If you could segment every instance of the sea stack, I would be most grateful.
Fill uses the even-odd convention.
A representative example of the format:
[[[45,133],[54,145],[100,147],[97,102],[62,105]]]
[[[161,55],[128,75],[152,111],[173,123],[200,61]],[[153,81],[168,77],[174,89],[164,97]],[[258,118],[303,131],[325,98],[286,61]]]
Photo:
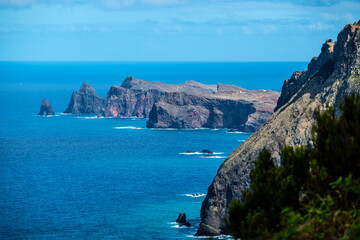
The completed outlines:
[[[267,148],[271,153],[276,165],[281,165],[281,149],[285,146],[294,146],[311,144],[311,129],[315,121],[315,110],[323,111],[333,105],[338,112],[338,106],[344,98],[352,92],[360,93],[360,21],[345,26],[338,35],[336,43],[328,39],[322,46],[320,55],[311,60],[306,71],[296,72],[289,79],[285,81],[282,90],[275,112],[263,125],[233,152],[229,156],[220,167],[210,187],[201,208],[201,223],[196,236],[214,236],[228,233],[224,220],[227,216],[228,208],[231,199],[241,199],[241,192],[250,186],[249,172],[254,166],[260,150]]]
[[[103,111],[103,99],[97,94],[96,93],[94,89],[91,85],[84,82],[81,86],[79,91],[74,91],[70,99],[70,102],[67,109],[63,112],[66,113],[76,114],[89,113],[102,113]]]
[[[38,115],[44,115],[45,112],[45,116],[51,115],[55,115],[55,111],[54,110],[47,99],[45,98],[43,98],[42,101],[40,108],[40,113],[39,111]]]

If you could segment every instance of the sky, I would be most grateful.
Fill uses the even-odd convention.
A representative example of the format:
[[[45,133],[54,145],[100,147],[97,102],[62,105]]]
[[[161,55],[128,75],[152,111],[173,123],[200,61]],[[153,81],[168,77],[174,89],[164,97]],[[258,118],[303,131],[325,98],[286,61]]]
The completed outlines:
[[[336,36],[343,27],[360,19],[360,1],[322,0],[158,0],[0,0],[0,61],[210,61],[214,62],[231,61],[308,61],[319,54],[321,46],[328,38],[336,40]]]

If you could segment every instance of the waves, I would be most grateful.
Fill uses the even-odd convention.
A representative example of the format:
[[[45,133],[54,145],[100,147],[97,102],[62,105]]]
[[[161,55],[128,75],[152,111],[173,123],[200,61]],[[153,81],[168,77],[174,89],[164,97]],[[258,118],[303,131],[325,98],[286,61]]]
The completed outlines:
[[[121,127],[113,127],[113,129],[126,129],[137,130],[141,130],[146,128],[131,126],[123,126]]]
[[[223,156],[217,156],[207,155],[205,156],[199,156],[202,158],[207,158],[220,159],[224,159],[227,157]]]
[[[209,155],[209,154],[210,153],[198,152],[183,152],[178,154],[183,155]],[[220,155],[225,153],[223,152],[214,152],[210,154],[211,155]]]
[[[74,118],[83,119],[100,119],[103,117],[100,118],[96,116],[90,116],[84,117],[86,116],[82,117],[78,116]]]
[[[201,193],[195,193],[191,194],[183,194],[183,196],[195,198],[197,198],[205,196],[207,194]]]

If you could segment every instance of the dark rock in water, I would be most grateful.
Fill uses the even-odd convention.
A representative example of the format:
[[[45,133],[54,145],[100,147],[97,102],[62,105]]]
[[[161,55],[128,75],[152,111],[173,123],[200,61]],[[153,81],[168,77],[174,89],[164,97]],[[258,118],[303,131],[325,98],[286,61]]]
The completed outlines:
[[[254,167],[259,151],[265,148],[269,149],[276,164],[280,166],[281,160],[280,150],[287,145],[294,146],[311,144],[311,129],[315,121],[315,110],[325,111],[330,106],[334,106],[338,112],[338,105],[343,101],[344,97],[354,91],[360,93],[360,84],[359,80],[360,70],[360,22],[349,24],[338,34],[337,42],[327,40],[322,47],[319,57],[312,59],[308,66],[308,70],[294,73],[290,79],[285,81],[277,107],[277,111],[254,133],[234,151],[228,157],[221,165],[211,185],[208,189],[207,195],[201,206],[201,222],[196,236],[204,236],[228,234],[224,220],[227,216],[228,208],[231,199],[241,199],[241,192],[250,186],[250,170]]]
[[[186,220],[186,213],[180,213],[176,221],[178,223],[179,223],[180,226],[184,226],[191,227],[191,224],[187,221]]]
[[[176,221],[177,223],[184,224],[186,223],[186,213],[180,213]]]
[[[187,150],[189,151],[184,152],[187,153],[195,153],[195,151]]]
[[[182,224],[187,227],[191,227],[191,224],[188,222],[184,223],[186,224]]]
[[[98,95],[96,93],[94,89],[91,85],[84,82],[81,86],[79,92],[74,91],[70,99],[70,102],[67,109],[63,112],[66,113],[76,114],[91,113],[101,113],[104,111],[103,106],[103,99]]]
[[[201,151],[201,153],[206,154],[214,154],[214,152],[207,149],[205,149]]]
[[[40,108],[40,111],[38,115],[44,115],[44,112],[46,116],[51,115],[55,115],[55,111],[54,110],[47,99],[45,98],[43,98],[42,101]]]

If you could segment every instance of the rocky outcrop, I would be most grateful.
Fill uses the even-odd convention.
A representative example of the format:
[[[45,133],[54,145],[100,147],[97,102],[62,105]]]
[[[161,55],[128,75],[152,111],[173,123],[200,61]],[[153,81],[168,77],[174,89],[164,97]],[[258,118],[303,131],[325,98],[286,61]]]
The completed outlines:
[[[43,98],[42,101],[38,115],[44,115],[44,112],[46,116],[51,115],[55,115],[55,111],[54,110],[47,99],[45,98]]]
[[[180,213],[176,221],[177,224],[178,222],[180,226],[184,226],[191,227],[191,225],[186,219],[186,213]]]
[[[264,123],[272,113],[279,95],[277,92],[268,90],[248,90],[232,85],[219,84],[217,85],[208,85],[191,81],[187,81],[183,84],[167,84],[159,82],[151,82],[138,79],[128,76],[123,82],[121,86],[113,85],[103,99],[95,93],[95,91],[89,84],[83,83],[79,92],[74,91],[71,97],[69,105],[65,112],[74,114],[89,113],[99,113],[106,117],[133,117],[148,118],[147,127],[153,128],[232,128],[244,131],[254,131]]]
[[[298,71],[294,72],[290,79],[285,80],[282,88],[281,95],[274,110],[275,111],[277,110],[290,100],[292,96],[293,96],[301,89],[304,84],[314,73],[318,72],[321,66],[328,62],[332,57],[335,43],[330,39],[323,44],[321,51],[319,56],[312,59],[308,65],[308,69],[301,72]]]
[[[91,85],[84,82],[81,86],[79,92],[74,91],[70,99],[70,102],[67,109],[63,112],[66,113],[76,114],[91,113],[101,113],[104,111],[103,108],[103,99],[98,95],[96,93],[94,89]]]
[[[186,223],[186,213],[180,213],[176,221],[178,223],[182,223],[182,224]]]
[[[360,22],[352,24],[346,25],[337,38],[337,42],[326,41],[318,58],[314,58],[309,65],[309,69],[301,72],[295,72],[290,80],[285,81],[277,107],[277,111],[268,119],[266,123],[262,126],[232,153],[228,157],[220,167],[209,189],[201,209],[201,223],[196,235],[217,235],[227,233],[224,222],[227,212],[229,203],[232,199],[241,197],[241,191],[249,187],[250,182],[249,175],[250,169],[254,167],[254,162],[257,158],[259,151],[265,148],[270,150],[275,161],[279,165],[281,160],[280,150],[287,145],[295,146],[311,142],[311,128],[315,121],[314,114],[315,109],[326,110],[330,105],[337,106],[347,94],[353,91],[359,92],[360,86]]]

